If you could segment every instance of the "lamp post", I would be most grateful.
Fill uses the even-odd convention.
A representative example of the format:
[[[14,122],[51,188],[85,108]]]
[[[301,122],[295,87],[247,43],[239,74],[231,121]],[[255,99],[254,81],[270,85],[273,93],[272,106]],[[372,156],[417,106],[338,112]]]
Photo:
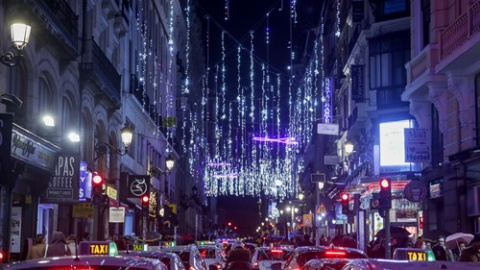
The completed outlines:
[[[128,154],[128,148],[131,144],[133,137],[133,129],[127,122],[121,130],[121,138],[123,147],[117,148],[108,143],[104,142],[99,142],[95,144],[94,149],[96,155],[93,162],[95,162],[99,158],[107,153],[107,149],[113,151],[122,156]],[[93,235],[92,236],[94,240],[98,240],[99,230],[99,219],[103,220],[103,215],[105,204],[105,200],[93,200],[94,206],[93,231]],[[102,211],[98,211],[100,207],[102,207]],[[99,234],[103,233],[102,229]]]
[[[175,164],[175,160],[170,154],[165,160],[165,171],[160,168],[156,166],[150,168],[149,173],[152,175],[163,175],[168,176],[173,171]],[[143,239],[146,239],[147,227],[147,215],[143,215],[142,220],[142,225],[143,223],[142,230],[142,235]],[[176,234],[177,234],[176,230],[177,226],[174,226],[174,241],[176,245]],[[192,189],[192,193],[196,193],[196,188]],[[162,230],[164,229],[163,226],[163,221],[162,224]],[[162,207],[164,207],[163,204]]]
[[[14,181],[10,166],[10,157],[9,157],[2,161],[2,171],[6,179],[4,188],[5,190],[3,231],[3,262],[8,264],[10,257],[10,245],[11,241],[10,237],[11,231],[10,232],[11,214],[11,189],[12,191]],[[17,65],[23,57],[22,52],[27,45],[29,41],[31,29],[29,25],[22,23],[15,23],[11,25],[11,40],[16,53],[8,52],[0,56],[0,62],[5,65],[11,68]],[[17,96],[10,94],[2,94],[0,97],[0,102],[7,105],[19,109],[23,103]],[[8,141],[6,146],[2,145],[2,150],[9,150],[11,142]],[[5,138],[11,138],[11,129],[10,132],[10,136],[5,136]]]

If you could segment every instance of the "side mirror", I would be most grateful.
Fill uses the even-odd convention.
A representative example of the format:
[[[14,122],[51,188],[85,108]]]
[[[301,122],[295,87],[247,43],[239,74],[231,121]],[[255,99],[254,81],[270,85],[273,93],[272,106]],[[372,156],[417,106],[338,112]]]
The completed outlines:
[[[208,270],[218,270],[216,265],[215,264],[211,264],[208,266]]]
[[[270,265],[270,269],[273,270],[282,270],[282,263],[274,263]]]

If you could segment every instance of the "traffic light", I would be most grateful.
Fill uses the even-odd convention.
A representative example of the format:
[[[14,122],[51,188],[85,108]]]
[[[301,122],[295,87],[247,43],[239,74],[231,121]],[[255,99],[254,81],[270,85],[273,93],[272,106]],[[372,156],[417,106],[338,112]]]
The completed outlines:
[[[232,222],[228,222],[227,224],[228,226],[232,226]]]
[[[349,194],[345,193],[341,194],[342,211],[343,214],[346,215],[349,213]]]
[[[149,211],[149,202],[150,200],[148,195],[142,195],[141,200],[142,207],[142,211],[144,215],[148,215]]]
[[[391,180],[389,179],[384,178],[380,180],[379,184],[380,188],[379,197],[379,209],[383,211],[386,210],[391,209],[392,203],[391,184]]]
[[[103,193],[103,186],[104,180],[102,176],[97,173],[93,173],[92,178],[92,198],[98,197],[102,195]]]

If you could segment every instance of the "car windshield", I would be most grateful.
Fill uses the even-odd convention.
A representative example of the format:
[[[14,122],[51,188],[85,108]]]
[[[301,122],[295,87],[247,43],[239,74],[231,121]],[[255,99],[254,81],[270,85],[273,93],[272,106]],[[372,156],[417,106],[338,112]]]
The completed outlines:
[[[278,260],[285,261],[290,255],[291,253],[292,252],[284,249],[259,249],[258,252],[258,259],[259,261],[264,260]]]
[[[309,261],[313,259],[343,259],[341,258],[348,259],[355,259],[368,258],[362,253],[353,251],[341,250],[323,250],[321,251],[311,251],[300,254],[297,259],[297,262],[300,267],[302,267]]]
[[[200,248],[199,249],[200,253],[203,258],[216,258],[215,254],[215,250],[214,249]]]

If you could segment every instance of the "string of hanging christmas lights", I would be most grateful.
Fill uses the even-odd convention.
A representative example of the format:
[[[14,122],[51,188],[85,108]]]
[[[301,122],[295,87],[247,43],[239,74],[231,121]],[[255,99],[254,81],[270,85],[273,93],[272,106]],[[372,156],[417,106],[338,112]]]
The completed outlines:
[[[221,87],[210,87],[209,65],[203,84],[201,117],[208,124],[210,118],[215,123],[214,131],[215,143],[213,156],[207,158],[207,164],[231,164],[231,166],[206,166],[203,179],[207,196],[234,195],[240,196],[249,195],[257,196],[264,194],[280,198],[295,196],[294,166],[298,149],[308,143],[316,119],[318,67],[318,53],[314,52],[315,64],[309,67],[295,94],[291,91],[294,77],[292,70],[288,77],[289,83],[285,85],[281,83],[285,75],[276,72],[276,85],[270,85],[270,66],[267,58],[266,62],[254,54],[254,29],[250,33],[250,48],[246,48],[232,37],[226,30],[222,28],[221,42],[222,54],[220,61],[216,65],[212,83]],[[226,36],[236,43],[236,69],[227,68]],[[281,129],[282,98],[288,98],[289,118],[288,129]],[[249,59],[248,64],[249,86],[242,86],[242,78],[246,68],[241,60],[243,52],[247,53]],[[291,24],[297,23],[296,0],[291,0],[290,5],[290,18]],[[267,47],[267,55],[271,28],[268,24],[269,13],[267,13],[267,26],[264,33]],[[210,101],[207,96],[214,96],[215,115],[209,115],[208,105]],[[236,89],[235,100],[228,100],[227,89]],[[226,75],[236,73],[235,86],[230,85]],[[290,56],[292,64],[295,57],[292,37],[289,43],[291,50]],[[209,61],[210,31],[207,30],[207,62]],[[285,96],[280,96],[283,87],[287,87],[289,94]],[[204,136],[209,136],[207,127],[202,127]],[[260,138],[266,139],[262,142],[254,143]],[[251,136],[255,134],[261,134],[261,136]],[[282,184],[278,185],[280,178]],[[288,137],[282,136],[283,132]],[[293,140],[294,136],[299,141]],[[255,74],[261,74],[258,78]]]

